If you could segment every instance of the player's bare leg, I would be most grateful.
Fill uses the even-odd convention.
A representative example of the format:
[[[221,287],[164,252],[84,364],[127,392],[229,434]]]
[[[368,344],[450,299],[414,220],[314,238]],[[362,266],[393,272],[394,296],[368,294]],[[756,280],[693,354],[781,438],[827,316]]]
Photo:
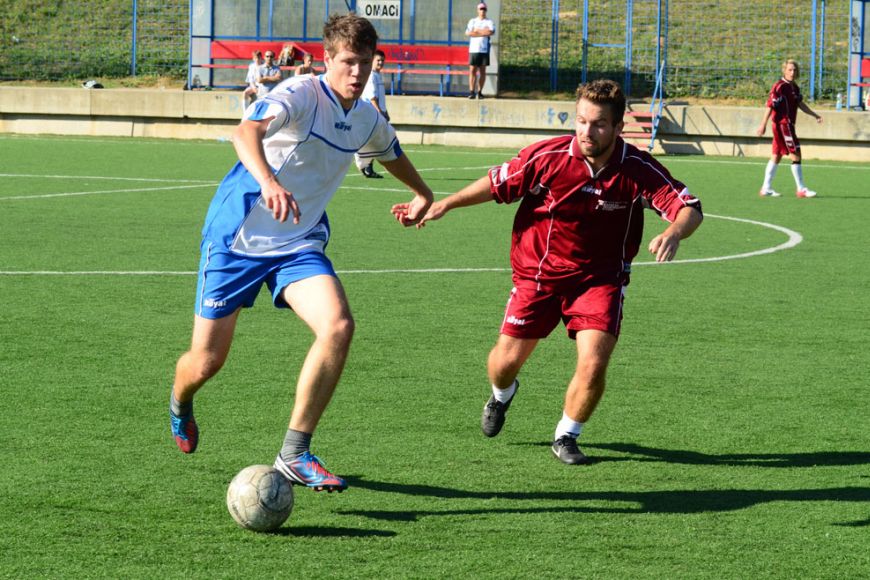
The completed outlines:
[[[591,416],[604,393],[606,373],[610,358],[617,342],[616,336],[605,332],[591,329],[577,332],[576,343],[578,355],[577,367],[567,389],[562,419],[557,427],[552,452],[562,461],[569,464],[584,464],[590,462],[576,444],[576,440],[582,430],[583,425]]]
[[[477,94],[478,98],[483,98],[482,92],[485,86],[486,74],[486,67],[482,65],[479,69],[479,73],[478,90]]]
[[[178,359],[170,404],[170,416],[172,433],[179,448],[185,453],[194,453],[198,443],[198,427],[194,418],[192,405],[194,395],[203,385],[221,369],[227,358],[232,341],[236,323],[240,310],[220,319],[211,319],[195,316],[191,348]]]
[[[501,334],[489,355],[488,362],[488,373],[492,386],[492,394],[485,405],[481,419],[481,429],[486,436],[493,437],[499,433],[504,424],[506,414],[515,395],[519,384],[516,378],[520,370],[537,345],[539,339],[521,339]]]
[[[343,479],[327,471],[316,456],[312,455],[308,449],[311,436],[332,396],[344,368],[355,327],[343,288],[337,277],[321,275],[290,284],[283,292],[282,296],[295,312],[314,332],[315,339],[309,350],[298,378],[295,402],[284,447],[275,462],[275,467],[295,483],[318,490],[341,491],[348,486]]]

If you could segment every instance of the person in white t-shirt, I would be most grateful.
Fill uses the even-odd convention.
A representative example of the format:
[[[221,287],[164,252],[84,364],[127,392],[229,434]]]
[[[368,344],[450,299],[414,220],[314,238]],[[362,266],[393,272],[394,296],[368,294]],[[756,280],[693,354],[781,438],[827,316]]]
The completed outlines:
[[[385,53],[380,50],[375,50],[374,56],[372,72],[362,94],[361,100],[370,102],[375,109],[388,121],[390,120],[386,105],[385,88],[381,71],[383,69],[385,58]],[[356,164],[363,175],[367,178],[382,178],[383,176],[375,172],[373,168],[373,159],[371,156],[365,157],[356,153]]]
[[[400,147],[392,127],[375,108],[359,101],[371,70],[378,35],[369,21],[353,14],[331,15],[323,29],[325,75],[289,78],[250,106],[232,138],[239,160],[220,184],[209,208],[203,229],[191,347],[177,362],[170,403],[170,424],[176,445],[186,454],[196,450],[200,434],[193,413],[194,394],[226,363],[241,309],[251,307],[265,282],[274,305],[298,316],[313,331],[314,339],[298,375],[293,409],[283,445],[274,465],[290,482],[319,491],[343,491],[348,482],[328,471],[310,451],[311,437],[335,390],[345,364],[355,326],[345,291],[324,251],[331,234],[325,209],[343,180],[356,151],[377,159],[414,194],[406,212],[392,214],[404,227],[418,223],[433,202],[433,194]]]
[[[487,17],[487,5],[482,2],[477,5],[478,17],[469,20],[465,33],[469,38],[469,99],[482,99],[486,76],[486,68],[490,63],[491,36],[495,33],[495,26],[493,21]]]
[[[245,81],[246,87],[243,92],[244,109],[257,98],[257,77],[259,73],[259,69],[262,64],[262,53],[259,49],[252,52],[252,60],[248,67]]]

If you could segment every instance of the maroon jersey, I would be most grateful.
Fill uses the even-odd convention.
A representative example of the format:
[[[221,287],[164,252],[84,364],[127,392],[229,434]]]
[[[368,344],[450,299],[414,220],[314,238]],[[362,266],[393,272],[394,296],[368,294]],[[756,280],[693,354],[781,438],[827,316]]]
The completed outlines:
[[[581,283],[594,279],[610,281],[619,280],[638,252],[643,230],[643,207],[649,207],[669,222],[675,219],[681,209],[689,205],[701,211],[700,201],[689,193],[682,183],[672,178],[667,170],[650,155],[617,138],[613,154],[597,175],[580,151],[573,134],[538,142],[520,151],[517,157],[489,171],[491,193],[498,203],[508,203],[522,199],[514,221],[512,237],[511,260],[514,275],[522,279],[551,283],[560,282]]]
[[[795,123],[799,103],[803,100],[798,85],[780,78],[772,87],[767,102],[767,106],[773,110],[772,119],[774,123],[781,123],[786,122]]]

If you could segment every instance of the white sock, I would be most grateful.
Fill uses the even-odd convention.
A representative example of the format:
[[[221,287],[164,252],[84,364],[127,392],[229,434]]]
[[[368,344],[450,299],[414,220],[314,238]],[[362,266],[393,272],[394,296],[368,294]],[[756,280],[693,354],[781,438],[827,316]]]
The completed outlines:
[[[516,390],[517,386],[517,382],[516,380],[508,387],[504,389],[499,388],[492,384],[492,391],[494,396],[496,400],[502,403],[507,403],[513,396]]]
[[[762,186],[762,190],[766,191],[772,189],[772,181],[776,173],[778,166],[779,165],[772,160],[769,160],[766,167],[764,181]]]
[[[803,182],[802,171],[802,165],[799,163],[792,163],[791,168],[792,173],[798,190],[805,189],[805,186]]]
[[[554,440],[558,440],[562,436],[568,436],[575,439],[579,437],[583,429],[584,423],[575,421],[566,415],[563,410],[562,418],[557,425],[555,433]]]

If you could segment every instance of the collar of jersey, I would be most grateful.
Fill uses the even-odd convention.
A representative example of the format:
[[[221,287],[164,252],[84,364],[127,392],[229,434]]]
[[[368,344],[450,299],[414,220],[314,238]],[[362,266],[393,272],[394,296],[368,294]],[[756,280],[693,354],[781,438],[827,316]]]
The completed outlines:
[[[338,101],[333,92],[331,88],[325,80],[325,74],[318,75],[318,79],[322,88],[322,89],[328,98],[339,108],[344,111],[345,117],[358,105],[358,100],[355,100],[353,104],[350,109],[345,109]]]

